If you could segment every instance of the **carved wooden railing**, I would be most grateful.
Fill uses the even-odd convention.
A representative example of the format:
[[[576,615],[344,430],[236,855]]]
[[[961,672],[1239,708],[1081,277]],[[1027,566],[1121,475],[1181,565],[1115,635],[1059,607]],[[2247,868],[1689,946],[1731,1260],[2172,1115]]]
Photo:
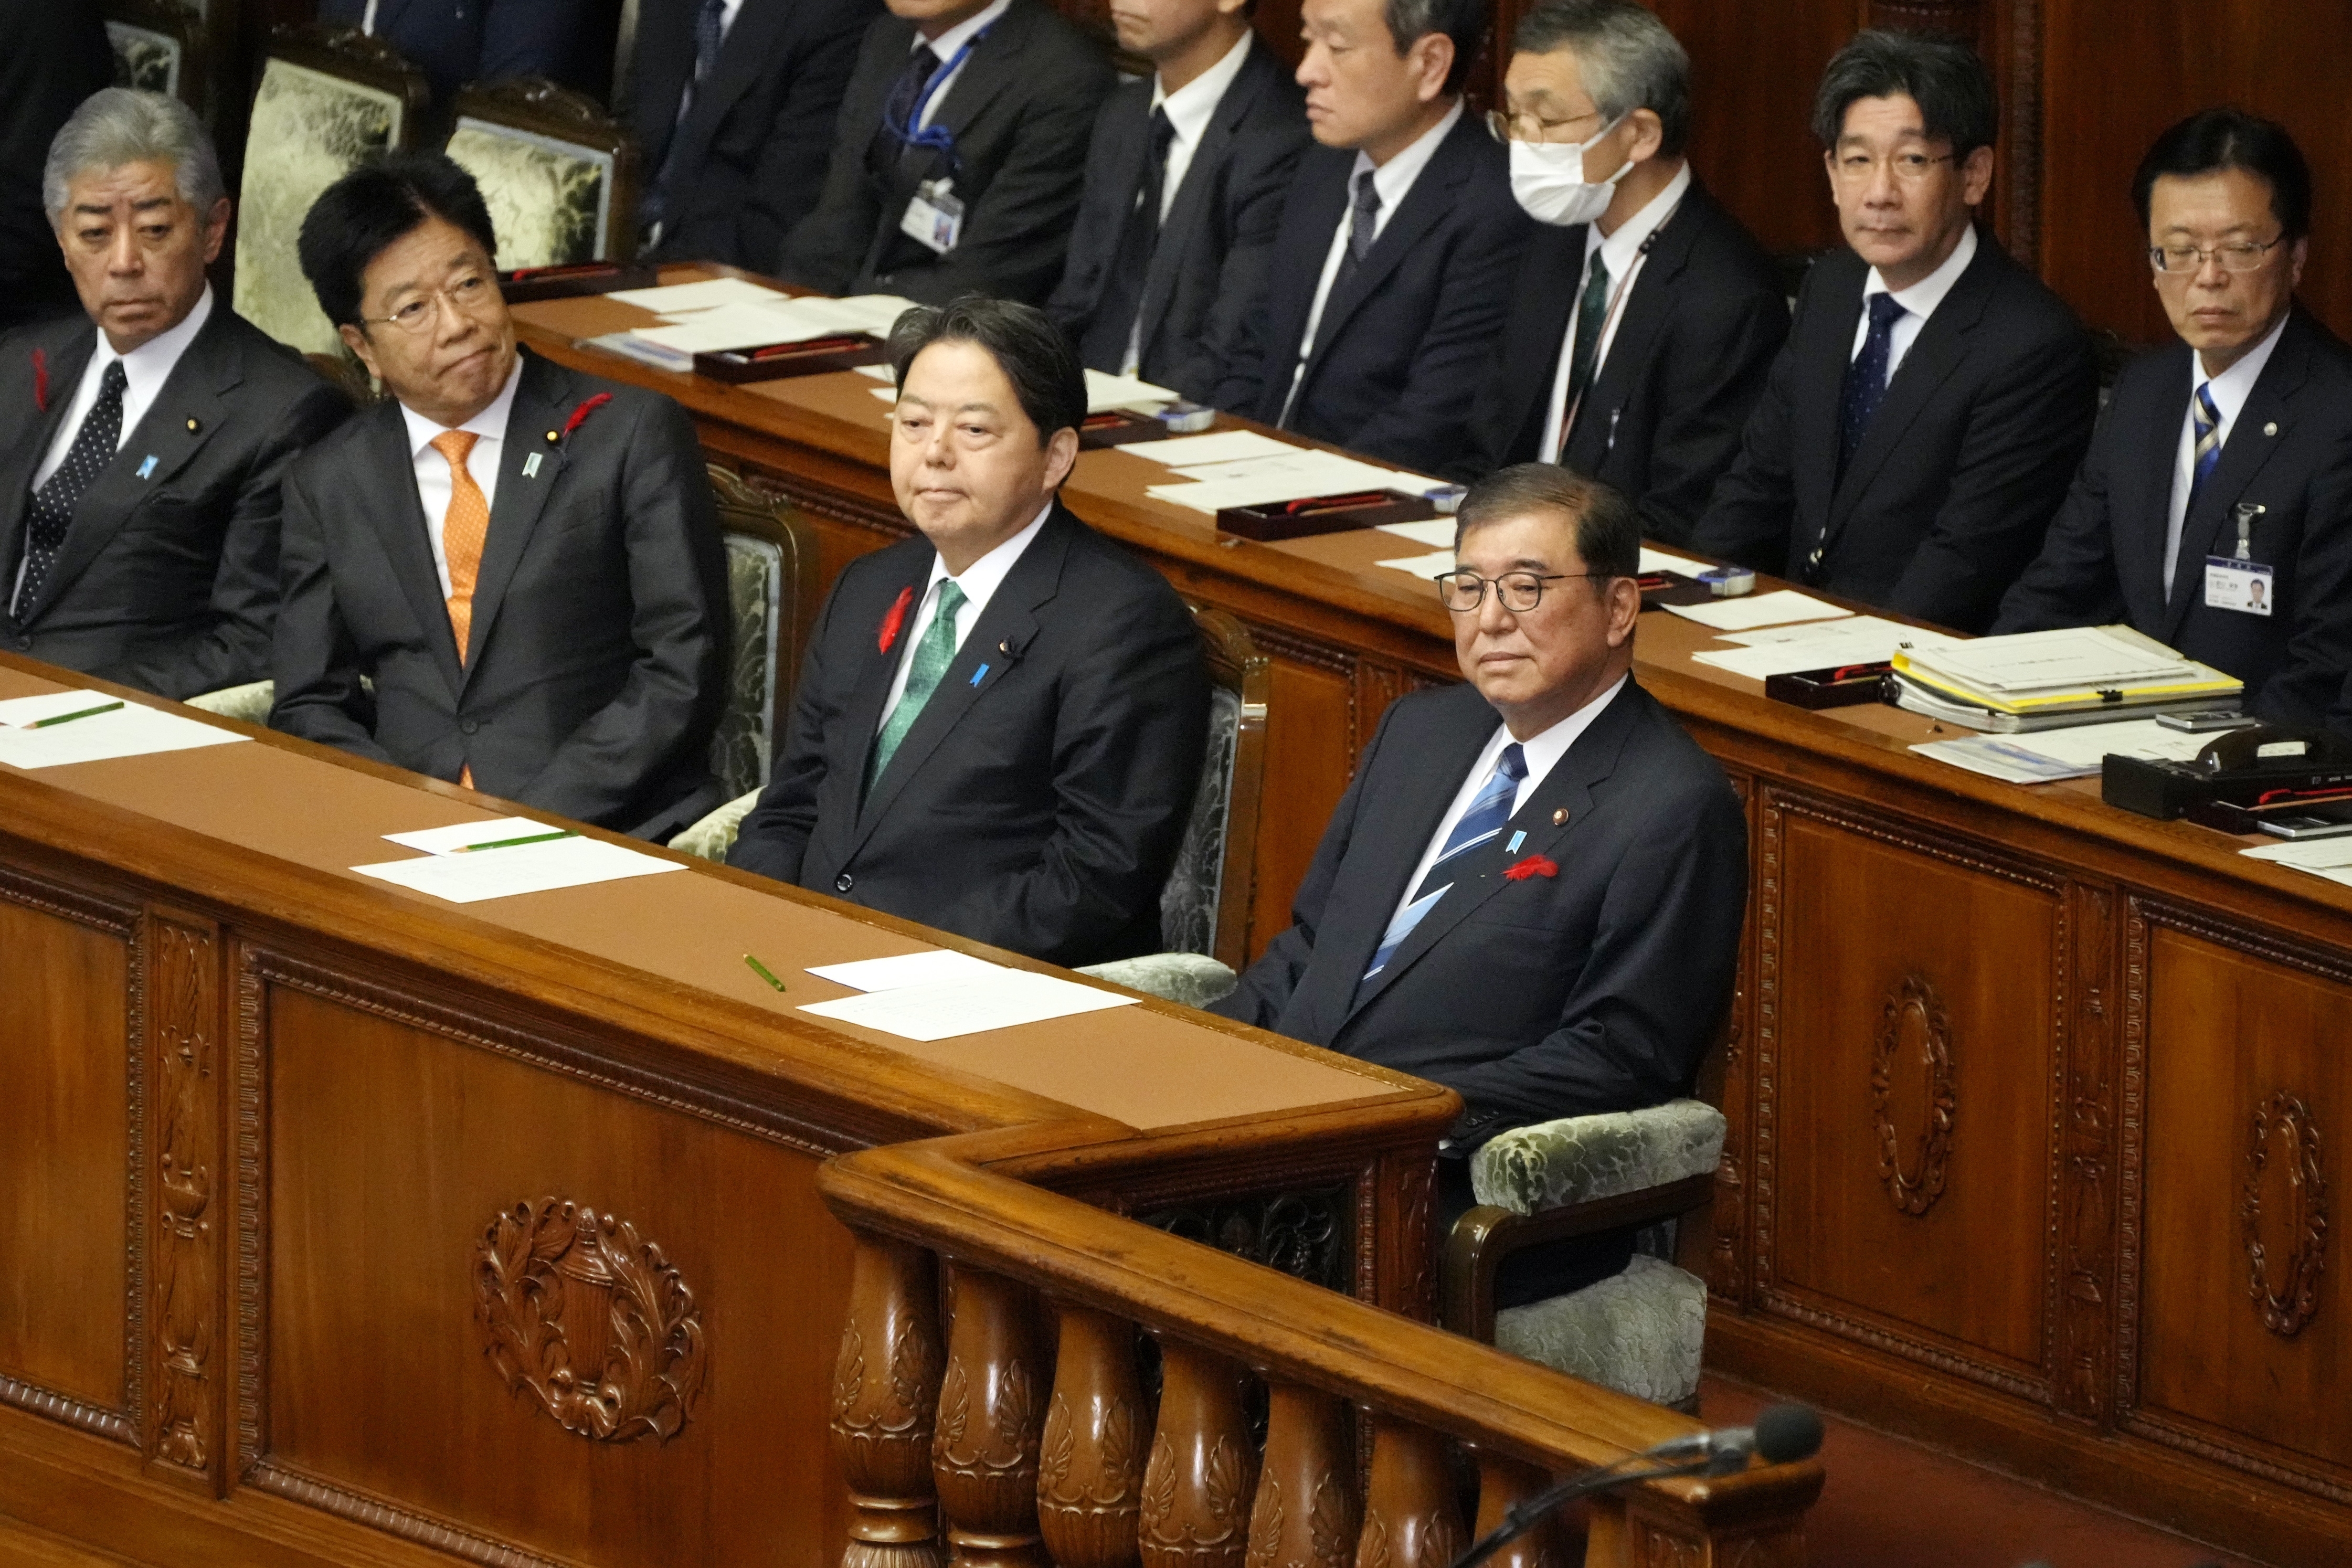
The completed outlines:
[[[825,1200],[857,1240],[851,1298],[837,1364],[832,1434],[849,1479],[853,1518],[843,1568],[1441,1568],[1471,1539],[1554,1478],[1601,1465],[1700,1427],[1693,1419],[1574,1379],[1030,1184],[1054,1162],[1052,1129],[1034,1127],[878,1148],[830,1162],[819,1178]],[[1582,1562],[1614,1568],[1800,1568],[1802,1517],[1822,1483],[1819,1464],[1809,1461],[1713,1479],[1654,1482],[1591,1509]],[[1505,1568],[1565,1564],[1559,1539],[1539,1535],[1491,1560]],[[1142,1334],[1157,1342],[1160,1374],[1156,1417],[1147,1402]],[[1252,1394],[1265,1384],[1264,1444],[1253,1435]],[[1461,1505],[1475,1470],[1475,1520]]]

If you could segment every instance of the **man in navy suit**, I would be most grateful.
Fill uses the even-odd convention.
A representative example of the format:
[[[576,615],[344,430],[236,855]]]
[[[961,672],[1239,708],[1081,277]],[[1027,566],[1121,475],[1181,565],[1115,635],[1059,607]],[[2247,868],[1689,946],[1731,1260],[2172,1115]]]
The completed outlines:
[[[1217,405],[1399,464],[1432,470],[1454,460],[1468,442],[1468,420],[1485,363],[1507,317],[1512,276],[1530,229],[1511,192],[1506,153],[1464,106],[1460,89],[1485,28],[1484,0],[1306,0],[1301,15],[1307,50],[1297,72],[1317,147],[1302,157],[1282,211],[1275,253],[1285,258],[1246,317],[1241,342],[1213,399]]]
[[[602,100],[610,96],[621,0],[320,0],[317,18],[323,23],[357,26],[383,40],[426,75],[436,102],[445,106],[466,83],[523,76],[544,76]]]
[[[889,453],[894,492],[919,536],[850,563],[836,580],[795,684],[794,711],[770,784],[742,824],[729,863],[1037,958],[1072,966],[1158,951],[1160,898],[1187,820],[1205,752],[1209,689],[1202,642],[1183,603],[1160,574],[1063,509],[1056,495],[1075,459],[1086,403],[1083,371],[1067,339],[1034,306],[968,298],[907,313],[891,336],[898,388]]]
[[[1743,810],[1720,769],[1630,675],[1638,594],[1639,514],[1610,488],[1553,466],[1527,463],[1475,484],[1458,512],[1457,572],[1439,580],[1466,685],[1414,692],[1391,704],[1332,818],[1294,904],[1294,921],[1213,1012],[1451,1087],[1466,1104],[1444,1144],[1439,1174],[1453,1214],[1469,1205],[1466,1158],[1480,1142],[1513,1127],[1575,1115],[1643,1108],[1688,1092],[1728,1000],[1746,896],[1747,841]],[[1553,1293],[1623,1267],[1630,1236],[1551,1259],[1505,1297]]]
[[[2003,601],[1997,631],[2121,622],[2245,681],[2248,710],[2282,722],[2315,723],[2336,704],[2352,662],[2352,350],[2294,302],[2307,257],[2312,178],[2302,154],[2282,126],[2223,108],[2191,116],[2158,138],[2133,184],[2157,290],[2180,341],[2147,354],[2124,370],[2093,445],[2041,555]]]

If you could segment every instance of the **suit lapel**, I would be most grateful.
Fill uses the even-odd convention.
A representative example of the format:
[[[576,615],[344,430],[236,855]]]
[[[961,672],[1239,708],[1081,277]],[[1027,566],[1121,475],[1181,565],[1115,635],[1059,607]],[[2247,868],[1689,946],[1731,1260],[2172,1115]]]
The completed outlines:
[[[1847,470],[1838,484],[1826,538],[1833,541],[1859,497],[1903,441],[1904,436],[1967,353],[1967,336],[1981,319],[1996,283],[1997,245],[1988,237],[1979,237],[1978,255],[1927,320],[1889,381],[1883,398]]]
[[[1698,222],[1696,207],[1704,198],[1695,181],[1655,234],[1647,256],[1641,260],[1601,365],[1580,406],[1576,425],[1563,448],[1563,462],[1592,473],[1607,455],[1613,437],[1610,415],[1623,405],[1633,382],[1648,369],[1654,342],[1670,314],[1670,302],[1681,273],[1686,268]]]
[[[0,612],[4,612],[13,590],[13,574],[21,555],[33,479],[69,408],[96,348],[96,329],[84,321],[43,336],[26,347],[24,373],[29,416],[18,426],[16,438],[0,462],[0,570],[10,574],[10,582],[0,584]],[[44,354],[47,366],[47,407],[44,411],[29,400],[37,380],[29,356],[37,351]]]
[[[1159,230],[1139,310],[1138,342],[1150,344],[1164,314],[1194,233],[1208,218],[1218,175],[1234,138],[1267,86],[1266,54],[1253,37],[1245,61],[1216,107],[1192,157]],[[1130,189],[1139,177],[1142,157],[1149,145],[1148,94],[1145,122],[1135,142],[1136,156],[1125,174]]]
[[[357,460],[382,479],[363,487],[362,507],[366,522],[375,532],[404,599],[436,657],[453,695],[462,688],[462,675],[416,484],[414,454],[409,444],[407,426],[399,404],[389,399],[355,417],[365,424]]]
[[[1469,174],[1467,163],[1456,152],[1463,127],[1469,122],[1466,115],[1441,142],[1344,289],[1335,287],[1318,328],[1317,342],[1307,370],[1311,380],[1329,347],[1340,336],[1352,314],[1379,289],[1405,257],[1455,203],[1455,189]],[[1342,209],[1346,206],[1343,184]]]
[[[1024,7],[1017,3],[980,36],[932,115],[932,122],[961,137],[995,98],[1018,78],[1023,45],[1031,27]]]
[[[2309,362],[2295,322],[2291,321],[2228,432],[2221,460],[2183,523],[2171,594],[2163,623],[2167,639],[2176,637],[2189,608],[2202,598],[2205,556],[2233,553],[2236,535],[2227,523],[2231,511],[2294,427],[2293,397],[2305,379]]]
[[[879,621],[874,627],[856,629],[864,663],[843,712],[836,740],[827,760],[829,776],[852,780],[847,795],[848,809],[862,813],[866,771],[884,715],[884,707],[901,660],[911,656],[910,641],[937,552],[919,560],[912,575],[889,587],[889,602],[895,604],[900,592],[908,595],[908,608],[898,635],[887,647],[879,647]]]
[[[1844,375],[1852,356],[1853,339],[1863,312],[1862,290],[1868,272],[1850,252],[1817,263],[1817,268],[1835,268],[1834,272],[1820,274],[1819,285],[1831,298],[1813,313],[1815,325],[1802,346],[1792,341],[1786,352],[1795,353],[1796,386],[1793,398],[1792,468],[1798,523],[1791,544],[1799,555],[1812,546],[1802,535],[1807,521],[1827,534],[1835,494],[1840,434],[1839,419]]]
[[[748,0],[727,32],[707,83],[695,95],[675,133],[678,168],[688,168],[700,157],[728,110],[754,85],[768,64],[775,37],[781,33],[791,13],[786,5]],[[691,77],[693,53],[690,44],[686,57],[687,77]]]
[[[526,353],[522,375],[509,413],[501,448],[499,480],[473,598],[464,679],[469,680],[480,667],[497,614],[545,507],[568,466],[565,447],[571,437],[551,446],[546,433],[561,433],[573,410],[564,405],[572,387],[572,376],[556,366]],[[533,454],[541,458],[535,474],[525,476],[525,465]],[[580,429],[593,440],[593,417]]]
[[[1563,228],[1541,224],[1531,237],[1522,266],[1519,297],[1524,311],[1514,313],[1510,333],[1502,348],[1507,361],[1504,382],[1510,397],[1506,430],[1520,433],[1534,429],[1534,450],[1540,451],[1551,389],[1557,378],[1560,357],[1567,351],[1566,333],[1580,288],[1589,226],[1580,225]]]
[[[2179,437],[2191,389],[2188,347],[2178,344],[2160,352],[2159,391],[2147,413],[2116,406],[2107,413],[2108,419],[2135,418],[2140,420],[2135,460],[2116,465],[2111,476],[2110,510],[2123,537],[2115,542],[2116,571],[2133,625],[2152,627],[2165,623],[2168,603],[2163,582],[2164,552]]]

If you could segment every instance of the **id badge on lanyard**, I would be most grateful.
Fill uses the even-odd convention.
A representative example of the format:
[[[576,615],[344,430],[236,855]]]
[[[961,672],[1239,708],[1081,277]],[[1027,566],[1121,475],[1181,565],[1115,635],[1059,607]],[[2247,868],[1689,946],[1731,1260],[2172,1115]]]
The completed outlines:
[[[2276,599],[2273,566],[2255,562],[2252,557],[2251,534],[2254,520],[2267,510],[2255,503],[2239,503],[2232,514],[2236,531],[2236,548],[2232,556],[2207,556],[2205,568],[2204,602],[2208,607],[2267,617],[2273,616]]]
[[[946,127],[923,125],[924,110],[966,61],[991,29],[986,27],[964,43],[933,76],[910,108],[904,124],[892,124],[886,119],[886,129],[906,147],[929,147],[944,154],[948,174],[922,183],[910,199],[898,225],[901,232],[940,256],[951,251],[959,241],[965,211],[963,201],[950,193],[959,166],[953,134]]]

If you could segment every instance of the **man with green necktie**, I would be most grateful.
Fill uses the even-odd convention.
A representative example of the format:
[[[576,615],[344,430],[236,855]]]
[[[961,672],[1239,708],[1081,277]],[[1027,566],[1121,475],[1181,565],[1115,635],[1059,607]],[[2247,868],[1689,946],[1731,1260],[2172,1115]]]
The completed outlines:
[[[791,726],[769,785],[741,826],[730,863],[1060,964],[1087,963],[1159,951],[1159,904],[1199,778],[1206,736],[1209,684],[1200,639],[1180,598],[1158,574],[1076,520],[1055,499],[1076,458],[1086,401],[1082,368],[1069,342],[1034,307],[973,297],[902,316],[889,344],[898,388],[889,452],[894,494],[919,536],[853,562],[837,580],[803,665]]]

